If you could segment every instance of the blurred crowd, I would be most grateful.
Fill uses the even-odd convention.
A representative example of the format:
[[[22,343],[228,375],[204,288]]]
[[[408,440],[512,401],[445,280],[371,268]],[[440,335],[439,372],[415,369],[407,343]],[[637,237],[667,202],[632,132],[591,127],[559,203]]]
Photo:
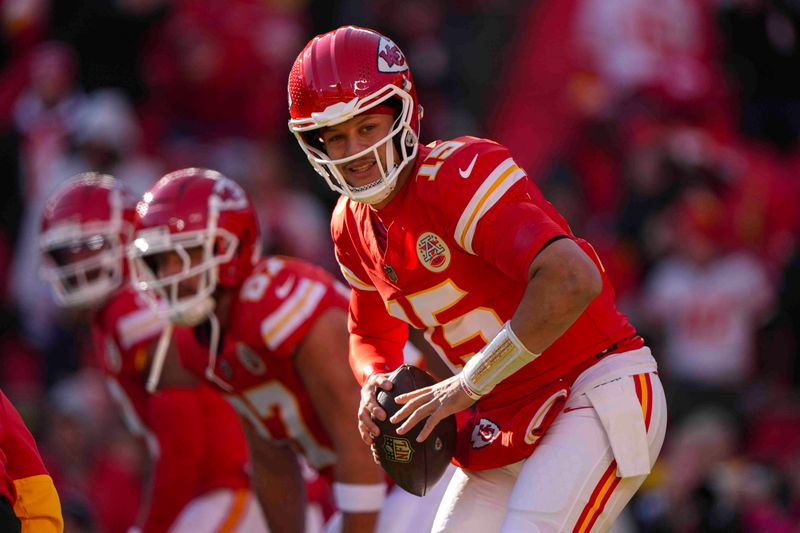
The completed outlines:
[[[286,127],[286,77],[296,55],[310,36],[349,23],[373,27],[391,36],[409,56],[425,111],[422,141],[474,134],[503,142],[580,235],[594,243],[616,287],[621,305],[654,350],[669,400],[670,422],[662,457],[618,529],[651,532],[800,532],[800,185],[800,2],[789,0],[529,0],[0,0],[0,386],[22,413],[35,436],[61,495],[68,533],[122,533],[134,518],[147,468],[143,447],[127,433],[103,386],[84,315],[60,312],[38,275],[37,226],[44,200],[59,182],[82,170],[111,173],[140,194],[165,172],[188,166],[209,166],[238,181],[251,194],[259,213],[266,252],[299,256],[336,272],[327,224],[334,197],[308,167]]]

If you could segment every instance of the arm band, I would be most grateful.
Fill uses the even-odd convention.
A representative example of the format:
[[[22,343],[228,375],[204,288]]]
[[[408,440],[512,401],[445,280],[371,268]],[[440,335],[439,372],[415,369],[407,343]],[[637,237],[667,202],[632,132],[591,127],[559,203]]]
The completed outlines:
[[[512,331],[509,320],[498,334],[479,352],[468,361],[459,375],[459,379],[462,389],[471,399],[476,400],[488,393],[499,383],[541,355],[530,352]]]
[[[335,482],[333,484],[333,493],[336,504],[340,511],[348,513],[371,513],[380,511],[386,496],[386,486],[384,483],[372,484],[358,484]]]

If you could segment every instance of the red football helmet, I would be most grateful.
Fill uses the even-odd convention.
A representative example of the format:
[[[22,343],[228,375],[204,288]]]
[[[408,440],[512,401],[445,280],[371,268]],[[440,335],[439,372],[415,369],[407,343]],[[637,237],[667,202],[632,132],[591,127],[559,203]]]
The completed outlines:
[[[133,243],[128,249],[132,282],[153,307],[167,313],[173,322],[185,325],[194,325],[205,319],[214,307],[213,293],[218,286],[229,288],[238,287],[251,272],[261,253],[261,245],[257,219],[249,198],[239,185],[216,171],[198,168],[187,168],[165,175],[147,192],[136,207]],[[159,254],[175,253],[182,267],[178,273],[159,272],[156,260]],[[182,295],[179,287],[182,281],[197,277],[196,291],[190,296]],[[191,260],[191,253],[200,254],[200,259]]]
[[[422,109],[418,103],[415,87],[405,56],[390,39],[372,30],[349,26],[313,38],[298,56],[289,74],[288,89],[290,119],[289,128],[294,134],[315,170],[324,177],[332,189],[357,201],[373,204],[385,199],[395,187],[399,172],[417,156]],[[396,119],[390,132],[386,137],[360,153],[337,160],[330,160],[319,139],[319,129],[344,122],[381,104],[397,105]],[[375,153],[382,176],[372,183],[358,187],[350,187],[337,167],[358,159],[371,152]],[[377,151],[383,145],[386,150],[386,169],[381,166]],[[389,143],[393,142],[402,160],[396,163]]]
[[[96,173],[87,173],[74,176],[63,183],[52,195],[46,205],[41,219],[39,245],[44,261],[41,274],[52,286],[58,303],[65,306],[93,306],[99,304],[121,285],[125,277],[124,250],[131,236],[135,201],[132,195],[121,183],[110,176]]]

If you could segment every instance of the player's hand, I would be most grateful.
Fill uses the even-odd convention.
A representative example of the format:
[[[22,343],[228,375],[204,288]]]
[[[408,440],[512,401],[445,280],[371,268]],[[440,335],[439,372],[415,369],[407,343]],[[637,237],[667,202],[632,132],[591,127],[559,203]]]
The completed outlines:
[[[376,464],[380,466],[381,464],[381,459],[375,444],[373,443],[370,447],[373,459],[373,460]]]
[[[361,395],[358,416],[358,427],[363,441],[371,447],[374,443],[374,439],[381,433],[378,427],[372,420],[373,417],[380,420],[384,420],[387,415],[383,408],[381,408],[376,398],[378,389],[390,391],[393,385],[387,378],[389,374],[385,373],[375,373],[368,378],[361,390]]]
[[[395,398],[396,403],[404,406],[389,420],[394,424],[406,420],[397,430],[397,434],[403,434],[407,432],[423,419],[428,418],[417,438],[417,442],[423,442],[439,422],[448,416],[461,411],[471,406],[475,402],[462,389],[459,382],[459,377],[455,375],[431,386],[400,395]]]

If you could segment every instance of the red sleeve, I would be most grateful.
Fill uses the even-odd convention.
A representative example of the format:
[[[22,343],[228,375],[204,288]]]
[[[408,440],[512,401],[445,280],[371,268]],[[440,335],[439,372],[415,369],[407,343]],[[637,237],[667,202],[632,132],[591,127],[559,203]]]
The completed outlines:
[[[479,222],[473,243],[476,253],[510,277],[519,281],[528,282],[530,264],[546,245],[556,239],[570,235],[568,231],[560,226],[540,207],[531,201],[534,193],[530,190],[536,187],[525,177],[524,180],[514,186]]]
[[[349,258],[358,256],[346,252],[351,245],[341,230],[341,218],[345,211],[345,205],[341,199],[332,219],[332,234],[336,248],[336,257],[344,278],[351,288],[348,318],[348,327],[350,335],[349,361],[353,372],[358,382],[362,385],[372,373],[386,371],[396,368],[403,363],[403,348],[408,337],[408,326],[402,321],[388,314],[384,302],[361,265]]]
[[[59,498],[52,480],[42,461],[33,437],[18,412],[4,394],[0,390],[0,457],[5,468],[3,485],[0,489],[0,495],[8,498],[21,522],[23,532],[52,533],[63,531],[63,521]]]
[[[170,389],[161,391],[150,397],[148,404],[151,426],[159,445],[159,454],[154,463],[151,483],[150,504],[142,529],[144,533],[161,533],[167,531],[184,506],[192,499],[198,487],[200,473],[204,470],[202,465],[204,440],[202,403],[198,392],[192,389]]]
[[[0,416],[0,434],[4,435],[0,444],[7,459],[5,467],[7,473],[11,480],[30,477],[38,475],[47,475],[48,473],[42,461],[34,439],[18,412],[1,390],[0,393],[0,408],[2,412]]]
[[[571,235],[567,223],[543,197],[536,186],[516,163],[506,148],[494,142],[470,137],[462,137],[448,143],[458,148],[451,150],[433,148],[425,163],[441,154],[442,164],[424,197],[438,212],[447,232],[452,236],[456,244],[467,252],[481,257],[512,278],[522,281],[528,281],[528,271],[531,261],[548,243],[557,238]]]
[[[372,373],[388,371],[401,365],[404,361],[403,349],[408,337],[408,326],[400,320],[388,314],[381,298],[376,291],[352,290],[349,311],[348,327],[350,334],[350,348],[349,357],[351,368],[361,386]]]

